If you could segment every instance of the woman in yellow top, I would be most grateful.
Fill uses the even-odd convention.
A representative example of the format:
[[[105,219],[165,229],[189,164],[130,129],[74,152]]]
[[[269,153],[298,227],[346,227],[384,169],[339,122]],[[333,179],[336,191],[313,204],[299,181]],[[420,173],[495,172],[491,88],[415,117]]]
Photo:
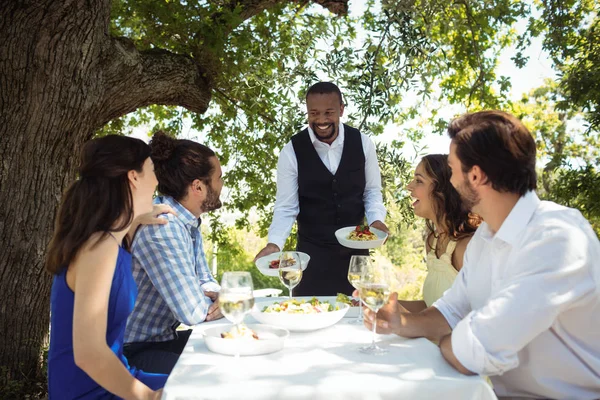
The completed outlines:
[[[407,187],[414,201],[413,206],[415,215],[426,219],[427,230],[426,235],[427,266],[428,272],[423,287],[423,300],[415,301],[399,301],[405,308],[412,312],[419,312],[432,305],[451,285],[462,267],[464,253],[468,243],[481,221],[480,217],[463,208],[459,195],[450,182],[451,172],[447,160],[447,155],[441,154],[425,155],[415,170],[414,178]]]

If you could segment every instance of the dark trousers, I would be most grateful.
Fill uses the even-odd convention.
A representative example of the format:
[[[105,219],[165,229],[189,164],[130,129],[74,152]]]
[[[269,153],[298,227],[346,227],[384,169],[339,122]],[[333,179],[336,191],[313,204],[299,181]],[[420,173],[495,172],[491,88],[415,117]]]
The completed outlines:
[[[140,342],[125,344],[124,349],[124,354],[128,361],[130,366],[133,366],[145,372],[169,374],[174,367],[188,340],[192,330],[176,331],[177,338],[173,340],[162,342]]]

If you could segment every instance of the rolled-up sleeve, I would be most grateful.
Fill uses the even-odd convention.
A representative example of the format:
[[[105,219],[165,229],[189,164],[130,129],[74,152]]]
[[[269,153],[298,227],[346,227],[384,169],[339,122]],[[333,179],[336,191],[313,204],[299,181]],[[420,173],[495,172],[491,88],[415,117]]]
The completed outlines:
[[[595,289],[595,283],[591,276],[586,259],[586,249],[589,244],[589,238],[580,231],[553,229],[538,233],[536,237],[520,241],[526,245],[518,252],[520,259],[515,260],[514,264],[506,267],[510,269],[509,278],[504,282],[499,282],[484,307],[469,312],[464,319],[457,323],[452,333],[452,350],[460,363],[473,372],[485,375],[498,375],[515,368],[519,365],[518,352],[542,332],[550,328],[560,313],[591,296]],[[447,302],[445,295],[441,305]]]

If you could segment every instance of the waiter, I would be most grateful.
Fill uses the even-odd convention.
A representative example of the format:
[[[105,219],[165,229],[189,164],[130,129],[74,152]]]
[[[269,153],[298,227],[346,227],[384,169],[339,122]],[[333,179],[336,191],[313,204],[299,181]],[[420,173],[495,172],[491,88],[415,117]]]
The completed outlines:
[[[354,250],[340,246],[334,234],[338,228],[363,224],[365,216],[370,225],[387,233],[388,229],[384,222],[386,211],[382,201],[380,172],[373,142],[355,128],[339,123],[344,110],[341,91],[335,84],[328,82],[319,82],[310,87],[306,95],[308,118],[308,128],[293,136],[280,153],[277,170],[277,192],[273,220],[269,230],[267,246],[257,254],[256,259],[281,250],[296,219],[298,223],[297,250],[308,254],[311,258],[309,266],[304,272],[301,282],[293,292],[298,296],[350,294],[354,290],[346,278],[351,256],[357,254],[368,254],[368,250]]]

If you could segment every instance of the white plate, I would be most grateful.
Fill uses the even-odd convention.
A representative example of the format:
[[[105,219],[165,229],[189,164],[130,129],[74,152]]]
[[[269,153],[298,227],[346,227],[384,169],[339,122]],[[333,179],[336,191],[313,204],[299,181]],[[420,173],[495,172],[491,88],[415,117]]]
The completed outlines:
[[[358,249],[369,249],[378,247],[382,245],[386,239],[388,235],[384,232],[378,229],[369,226],[371,232],[375,234],[378,238],[377,240],[365,241],[358,241],[347,239],[350,232],[356,229],[356,225],[352,227],[347,227],[338,229],[335,233],[336,238],[341,245],[349,248]]]
[[[349,309],[347,304],[338,303],[340,310],[333,311],[315,314],[298,314],[276,313],[266,313],[262,312],[263,308],[277,302],[287,300],[284,298],[275,299],[256,302],[251,314],[256,320],[263,324],[278,326],[294,332],[303,332],[312,331],[328,327],[335,324],[342,319]],[[336,304],[335,297],[316,297],[321,301],[329,301],[334,307]],[[296,299],[309,301],[313,297],[294,297]]]
[[[252,339],[225,339],[221,337],[221,333],[232,330],[234,325],[228,324],[226,325],[220,325],[208,328],[203,332],[206,344],[209,350],[213,352],[225,355],[234,355],[239,347],[240,356],[252,356],[272,353],[282,349],[285,341],[289,335],[289,331],[280,327],[257,324],[248,324],[247,327],[255,331],[259,338],[258,340]]]
[[[255,264],[261,273],[267,276],[279,277],[279,269],[272,269],[268,267],[271,261],[279,259],[281,252],[277,252],[260,258],[256,260]],[[308,264],[310,260],[310,256],[307,254],[302,252],[298,252],[300,256],[301,267],[303,271],[306,269]]]

